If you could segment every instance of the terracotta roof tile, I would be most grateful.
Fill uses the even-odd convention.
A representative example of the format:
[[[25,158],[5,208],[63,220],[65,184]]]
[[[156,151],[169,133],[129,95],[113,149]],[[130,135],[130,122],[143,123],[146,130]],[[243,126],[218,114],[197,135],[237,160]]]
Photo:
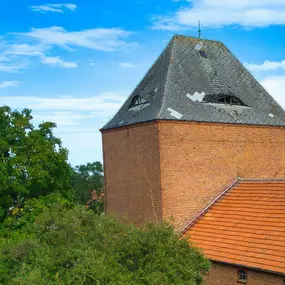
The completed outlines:
[[[285,274],[285,180],[273,180],[271,181],[239,181],[232,187],[205,212],[194,224],[190,224],[184,235],[190,235],[190,241],[203,250],[206,256],[212,260],[265,270]]]

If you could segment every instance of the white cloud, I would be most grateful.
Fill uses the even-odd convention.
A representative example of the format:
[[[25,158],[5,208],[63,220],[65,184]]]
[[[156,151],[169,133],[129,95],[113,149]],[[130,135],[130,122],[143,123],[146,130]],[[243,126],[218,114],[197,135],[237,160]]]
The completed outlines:
[[[106,92],[95,96],[90,97],[75,97],[71,96],[51,97],[22,96],[6,97],[1,96],[1,104],[6,101],[9,106],[10,104],[14,108],[21,108],[25,107],[37,111],[47,111],[48,113],[52,110],[53,111],[90,111],[93,115],[100,114],[109,114],[109,110],[113,114],[115,110],[119,108],[124,101],[126,97],[123,95],[110,92]]]
[[[29,66],[30,62],[29,58],[32,57],[39,58],[42,64],[47,64],[52,66],[56,66],[64,68],[77,68],[77,63],[73,62],[64,61],[61,57],[57,56],[52,57],[44,55],[49,52],[52,46],[37,44],[33,45],[24,43],[26,44],[3,44],[2,49],[2,53],[0,49],[0,71],[5,72],[18,72]]]
[[[20,110],[24,108],[28,108],[32,109],[32,114],[34,118],[35,124],[41,123],[43,121],[51,121],[57,123],[57,128],[55,132],[58,137],[62,138],[64,145],[70,150],[70,162],[74,164],[84,163],[89,161],[102,160],[101,137],[99,130],[114,114],[122,105],[126,98],[125,94],[121,93],[105,92],[95,96],[75,97],[71,96],[51,97],[21,96],[1,96],[1,104],[10,106],[11,108]]]
[[[189,27],[182,26],[176,19],[176,17],[164,16],[153,17],[153,24],[152,29],[158,30],[173,31],[178,31],[188,29]],[[197,21],[196,25],[196,27],[198,23]]]
[[[0,88],[13,87],[15,87],[19,85],[20,83],[16,81],[4,81],[0,82]]]
[[[42,56],[45,51],[49,49],[49,47],[41,45],[22,44],[14,44],[10,45],[6,45],[5,51],[2,53],[7,55],[22,56]]]
[[[135,43],[128,43],[122,39],[127,37],[132,33],[119,28],[103,28],[75,31],[68,31],[61,27],[48,27],[50,28],[32,29],[26,33],[11,33],[8,35],[1,37],[0,35],[0,72],[19,72],[28,67],[32,61],[38,60],[43,64],[47,64],[51,66],[55,66],[63,68],[77,68],[77,63],[73,61],[66,61],[61,57],[53,54],[55,47],[60,47],[72,52],[75,47],[87,48],[95,50],[105,51],[107,52],[116,50],[122,47],[127,47]],[[58,4],[53,4],[54,7]]]
[[[204,1],[198,0],[194,0],[193,3],[198,6],[204,6],[214,8],[225,8],[232,7],[237,8],[242,10],[245,8],[266,8],[270,9],[278,7],[285,7],[285,4],[283,0],[270,0],[272,1],[264,0],[242,0],[238,1],[234,0],[218,0],[214,1],[210,0],[202,0]]]
[[[55,57],[49,57],[43,56],[41,61],[43,64],[54,65],[52,66],[57,66],[65,68],[76,68],[78,67],[76,62],[69,62],[62,60],[59,56]]]
[[[49,4],[49,6],[57,8],[66,8],[70,10],[75,11],[77,9],[77,5],[75,4],[67,3],[69,4],[65,3],[67,4]]]
[[[29,62],[21,57],[17,57],[17,56],[18,55],[14,54],[14,51],[10,53],[9,50],[13,48],[14,49],[13,45],[6,44],[3,40],[0,44],[0,72],[7,72],[14,73],[18,72],[22,70],[28,66]]]
[[[193,0],[189,5],[179,9],[173,16],[159,16],[153,19],[153,29],[177,31],[186,29],[197,28],[198,21],[200,20],[203,26],[209,28],[213,28],[231,25],[236,25],[244,27],[262,27],[274,25],[285,25],[285,0],[274,0],[270,1],[264,0],[242,0],[238,1],[234,0]]]
[[[46,4],[44,5],[34,6],[30,6],[31,10],[36,12],[40,12],[44,13],[49,12],[63,13],[66,9],[73,11],[74,11],[77,9],[77,5],[73,4]]]
[[[261,64],[251,64],[245,63],[246,68],[253,72],[270,71],[280,69],[285,69],[285,60],[279,62],[277,61],[270,61],[266,60]]]
[[[80,125],[79,121],[87,119],[91,119],[95,117],[94,115],[87,115],[76,112],[68,111],[53,111],[48,113],[48,112],[43,111],[41,112],[36,112],[33,116],[36,121],[49,121],[56,122],[61,126],[76,126]]]
[[[28,63],[23,61],[17,62],[1,62],[0,60],[0,72],[16,73],[26,68],[28,64]]]
[[[267,77],[261,81],[261,83],[264,87],[276,100],[285,110],[285,76],[269,76]]]
[[[96,50],[107,51],[113,51],[118,48],[127,45],[127,43],[121,39],[128,36],[132,33],[119,28],[99,28],[86,30],[76,31],[67,31],[62,27],[58,27],[54,26],[47,28],[33,29],[29,32],[20,34],[20,35],[25,36],[38,41],[43,44],[46,45],[58,46],[72,51],[74,47],[82,47]]]
[[[123,63],[119,63],[119,66],[123,68],[133,68],[138,67],[138,65],[127,62],[121,62]]]

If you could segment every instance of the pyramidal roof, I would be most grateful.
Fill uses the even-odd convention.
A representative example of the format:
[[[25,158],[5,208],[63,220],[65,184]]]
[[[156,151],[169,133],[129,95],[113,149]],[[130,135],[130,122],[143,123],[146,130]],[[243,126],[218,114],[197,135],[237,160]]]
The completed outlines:
[[[279,126],[285,126],[285,112],[269,94],[224,45],[220,42],[175,35],[166,48],[152,66],[143,79],[116,114],[101,130],[105,130],[155,120],[170,120],[225,123]]]

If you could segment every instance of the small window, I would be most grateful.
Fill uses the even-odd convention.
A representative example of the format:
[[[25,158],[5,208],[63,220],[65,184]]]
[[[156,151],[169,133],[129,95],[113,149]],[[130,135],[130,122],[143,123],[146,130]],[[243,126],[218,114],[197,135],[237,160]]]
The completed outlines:
[[[239,270],[238,273],[238,281],[245,283],[247,283],[247,273],[243,270]]]
[[[137,106],[142,106],[148,103],[148,101],[147,101],[142,97],[138,95],[136,96],[132,99],[131,105],[130,103],[129,109]]]

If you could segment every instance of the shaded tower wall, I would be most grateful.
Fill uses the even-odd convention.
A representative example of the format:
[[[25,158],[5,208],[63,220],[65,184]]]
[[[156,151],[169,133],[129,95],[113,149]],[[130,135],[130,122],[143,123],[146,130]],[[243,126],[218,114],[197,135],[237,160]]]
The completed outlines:
[[[175,219],[175,224],[178,229],[182,228],[186,222],[192,219],[207,206],[238,177],[245,178],[285,178],[285,127],[278,127],[242,125],[167,121],[159,121],[159,130],[160,161],[161,175],[162,201],[162,214],[164,219],[172,215]],[[242,207],[242,196],[240,202]]]
[[[149,124],[142,124],[138,126],[132,126],[103,132],[103,144],[106,192],[105,201],[105,212],[117,215],[122,218],[139,225],[151,220],[156,220],[161,221],[162,217],[161,206],[160,166],[159,161],[158,127],[157,123],[151,123]]]
[[[285,178],[285,127],[279,127],[206,123],[170,121],[159,121],[157,122],[136,125],[103,132],[103,142],[106,189],[106,213],[115,213],[139,225],[151,220],[159,220],[173,217],[176,229],[181,229],[187,222],[198,214],[235,180],[239,177],[246,178]]]

